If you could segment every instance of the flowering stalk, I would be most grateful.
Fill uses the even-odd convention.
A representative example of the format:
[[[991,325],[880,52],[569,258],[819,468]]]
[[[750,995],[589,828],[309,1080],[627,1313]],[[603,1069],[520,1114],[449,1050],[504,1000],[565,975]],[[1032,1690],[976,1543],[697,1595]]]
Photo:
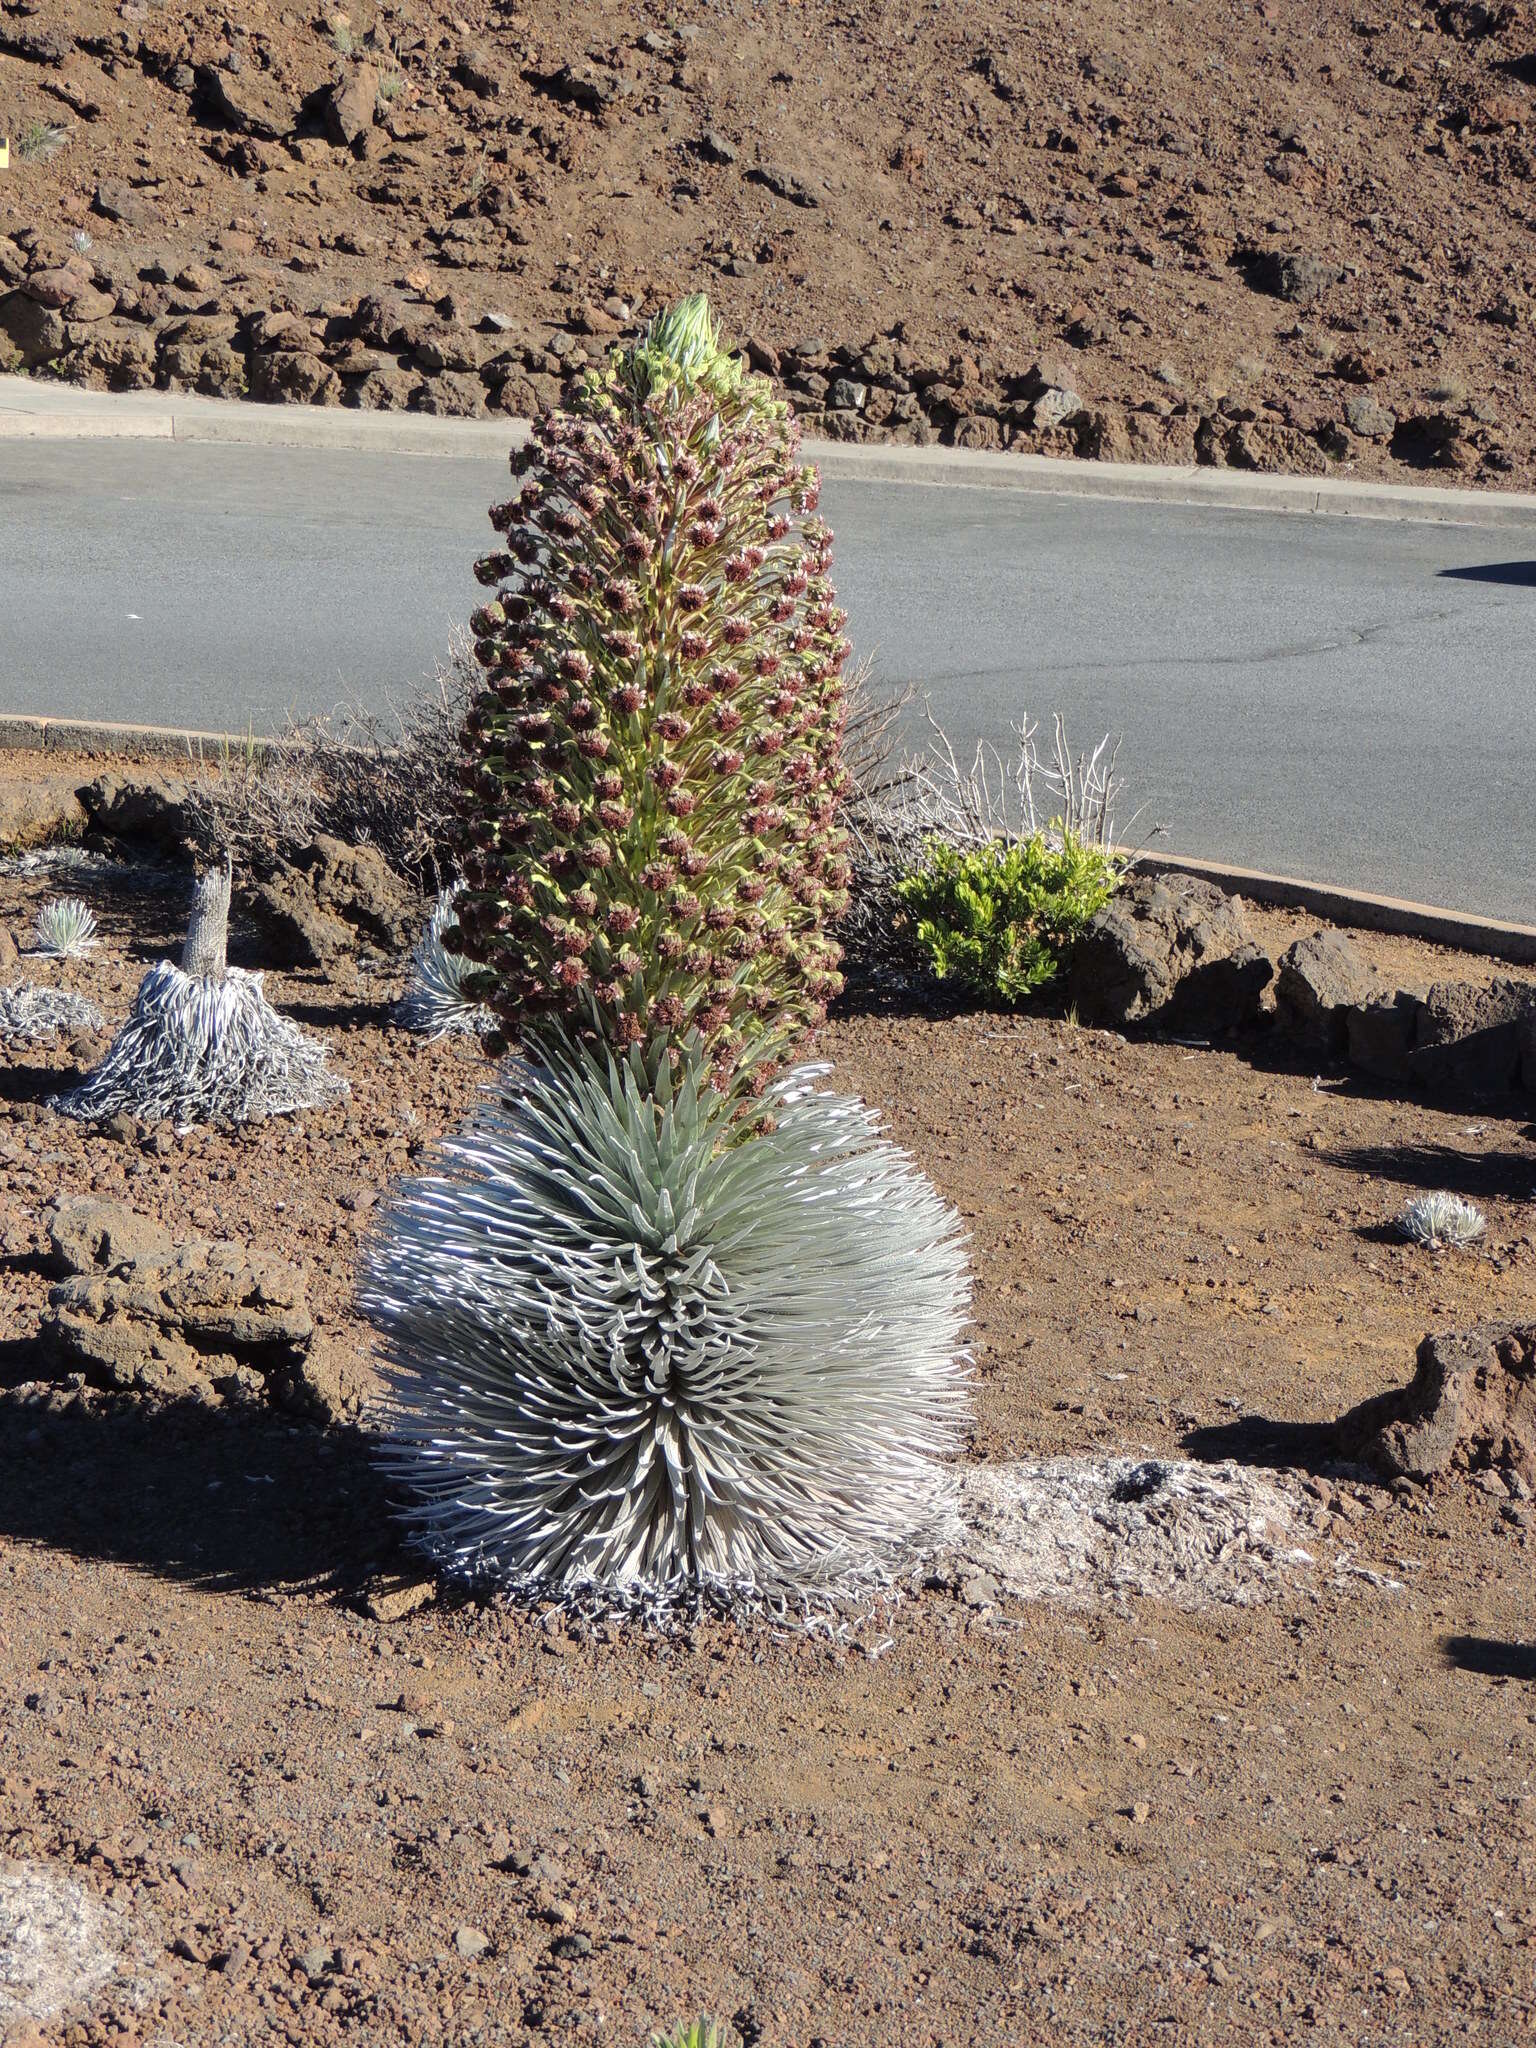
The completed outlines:
[[[525,1038],[550,1022],[618,1049],[698,1033],[719,1084],[742,1072],[758,1088],[840,988],[839,950],[826,928],[845,906],[849,869],[836,813],[848,781],[842,761],[844,622],[829,579],[832,534],[815,515],[820,479],[799,457],[799,432],[786,403],[719,346],[704,299],[687,300],[575,387],[569,410],[545,414],[511,464],[523,487],[490,515],[506,546],[477,565],[478,579],[496,592],[471,621],[487,685],[467,718],[461,767],[459,931],[444,936],[485,970],[478,989]]]

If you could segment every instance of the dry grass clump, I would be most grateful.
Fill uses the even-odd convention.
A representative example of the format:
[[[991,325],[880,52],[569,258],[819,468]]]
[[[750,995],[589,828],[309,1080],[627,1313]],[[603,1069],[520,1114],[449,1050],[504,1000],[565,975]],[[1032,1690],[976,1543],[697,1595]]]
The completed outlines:
[[[225,750],[215,761],[199,760],[188,805],[191,835],[198,857],[212,862],[230,851],[236,863],[260,872],[294,855],[322,833],[352,845],[373,845],[393,870],[425,893],[436,894],[453,879],[445,852],[453,810],[460,731],[479,679],[466,635],[458,634],[428,682],[415,694],[376,713],[354,702],[289,725],[275,738]]]

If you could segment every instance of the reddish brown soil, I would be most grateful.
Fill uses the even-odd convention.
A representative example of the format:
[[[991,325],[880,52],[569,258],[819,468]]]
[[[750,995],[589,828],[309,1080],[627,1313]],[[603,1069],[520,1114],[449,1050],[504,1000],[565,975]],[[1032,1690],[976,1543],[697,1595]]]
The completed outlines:
[[[430,1607],[389,1626],[362,1618],[337,1596],[390,1554],[386,1506],[355,1438],[235,1416],[174,1414],[25,1391],[44,1294],[39,1218],[57,1191],[119,1193],[179,1230],[224,1231],[302,1259],[337,1339],[365,1344],[346,1307],[354,1252],[374,1192],[465,1109],[486,1066],[386,1029],[376,999],[273,976],[273,995],[330,1035],[355,1092],[350,1108],[237,1138],[83,1135],[41,1106],[72,1055],[0,1052],[1,1377],[0,1853],[64,1868],[122,1913],[133,1969],[48,2043],[643,2043],[650,2028],[710,2008],[767,2044],[1447,2042],[1513,2043],[1536,2023],[1536,1689],[1529,1510],[1454,1487],[1406,1498],[1346,1485],[1318,1536],[1316,1585],[1247,1611],[1009,1609],[992,1619],[944,1591],[920,1593],[849,1653],[707,1625],[682,1642],[574,1641],[521,1613]],[[1424,1108],[1274,1061],[1262,1041],[1227,1051],[1124,1041],[1036,1017],[842,1017],[826,1034],[839,1082],[874,1101],[971,1223],[977,1282],[977,1456],[1133,1448],[1278,1456],[1275,1425],[1319,1420],[1406,1376],[1424,1329],[1531,1313],[1536,1142],[1522,1123]],[[118,892],[97,961],[58,971],[120,1013],[145,959],[174,939],[178,897]],[[1481,1253],[1429,1258],[1381,1230],[1409,1187],[1444,1184],[1476,1197],[1490,1218]],[[0,882],[2,920],[19,937],[45,884]],[[1345,1554],[1406,1582],[1397,1594],[1331,1574]],[[454,1946],[461,1928],[489,1937],[474,1961]]]
[[[468,412],[523,409],[557,390],[555,347],[598,347],[634,313],[706,285],[737,332],[790,372],[806,411],[839,434],[1405,476],[1425,465],[1477,480],[1531,484],[1535,439],[1520,396],[1532,369],[1530,214],[1533,29],[1521,0],[1445,0],[1416,9],[1339,0],[1203,0],[885,9],[818,1],[677,15],[594,0],[528,9],[486,0],[368,0],[310,12],[261,0],[231,10],[172,0],[2,0],[0,132],[59,126],[64,147],[0,174],[0,286],[66,261],[82,228],[103,300],[40,357],[67,376]],[[343,147],[314,97],[363,64],[365,127]],[[1063,426],[1034,419],[1025,374],[1038,360],[1084,402]],[[357,339],[358,300],[388,286],[405,301],[405,330]],[[103,180],[133,187],[128,221],[92,210]],[[842,374],[870,387],[861,410],[828,386]],[[286,334],[253,323],[276,308],[303,316]]]

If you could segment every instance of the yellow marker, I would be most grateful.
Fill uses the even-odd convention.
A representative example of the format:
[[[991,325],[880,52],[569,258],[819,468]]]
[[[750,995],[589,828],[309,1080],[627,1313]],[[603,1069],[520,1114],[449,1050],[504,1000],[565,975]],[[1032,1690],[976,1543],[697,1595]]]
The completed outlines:
[[[9,168],[10,146],[8,138],[0,138],[0,171]]]

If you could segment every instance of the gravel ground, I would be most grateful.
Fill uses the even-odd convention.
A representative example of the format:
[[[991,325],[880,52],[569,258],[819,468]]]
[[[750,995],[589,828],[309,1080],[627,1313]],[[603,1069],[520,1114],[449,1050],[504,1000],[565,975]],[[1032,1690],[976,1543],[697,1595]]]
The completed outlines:
[[[629,2042],[706,2008],[774,2048],[959,2048],[959,2043],[1514,2042],[1536,2030],[1536,1688],[1529,1509],[1458,1485],[1396,1495],[1326,1474],[1317,1422],[1407,1376],[1424,1330],[1531,1314],[1536,1144],[1525,1123],[1407,1103],[1279,1059],[1274,1047],[1130,1043],[1041,1017],[843,1014],[825,1034],[837,1081],[875,1103],[971,1225],[977,1281],[977,1458],[988,1464],[1123,1456],[1235,1463],[1257,1489],[1277,1466],[1312,1564],[1291,1567],[1242,1607],[1124,1591],[1095,1602],[1018,1600],[965,1565],[941,1571],[842,1645],[708,1624],[668,1642],[449,1601],[373,1620],[353,1598],[372,1572],[402,1572],[364,1432],[328,1432],[257,1414],[131,1407],[37,1383],[44,1208],[61,1191],[118,1194],[179,1232],[225,1233],[303,1262],[331,1339],[367,1351],[347,1304],[357,1244],[377,1190],[462,1115],[488,1070],[476,1053],[421,1047],[387,1025],[388,984],[269,976],[273,998],[332,1039],[351,1103],[245,1136],[81,1133],[44,1101],[100,1042],[0,1051],[0,1681],[0,2039],[34,2045]],[[122,1012],[142,970],[177,932],[178,896],[85,882],[104,929],[91,962],[29,967]],[[1474,1195],[1490,1219],[1479,1253],[1433,1257],[1390,1240],[1385,1221],[1422,1184]],[[0,879],[0,920],[20,939],[49,881]]]
[[[232,11],[193,0],[54,0],[0,10],[0,109],[14,146],[0,194],[0,354],[82,382],[466,415],[525,411],[557,393],[562,370],[680,291],[708,287],[733,331],[789,377],[799,406],[834,435],[1103,457],[1532,486],[1536,447],[1523,394],[1532,366],[1530,35],[1511,0],[1446,0],[1414,10],[1340,0],[1181,0],[1132,8],[1088,0],[1049,10],[1018,0],[928,10],[815,0],[765,9],[727,0],[690,18],[601,0],[513,7],[504,0],[361,0],[313,11],[253,0]]]

